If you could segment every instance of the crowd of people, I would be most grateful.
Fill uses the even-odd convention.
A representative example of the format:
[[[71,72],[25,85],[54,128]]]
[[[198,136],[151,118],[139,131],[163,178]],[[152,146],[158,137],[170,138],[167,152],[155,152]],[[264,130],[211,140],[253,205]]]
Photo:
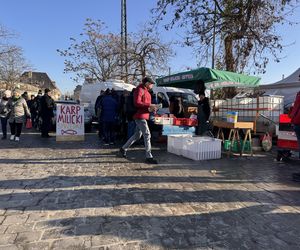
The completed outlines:
[[[113,89],[101,90],[95,104],[95,113],[98,120],[98,135],[103,141],[104,145],[111,145],[115,144],[117,139],[126,142],[120,150],[121,156],[126,157],[128,148],[143,136],[146,154],[145,157],[147,163],[157,163],[153,157],[151,151],[151,133],[161,128],[153,123],[156,112],[161,105],[159,103],[161,102],[153,92],[152,88],[155,83],[150,77],[145,77],[140,85],[135,88],[130,92],[126,90],[122,92]],[[11,133],[10,140],[19,141],[21,136],[22,128],[30,118],[33,127],[41,131],[41,137],[46,138],[50,137],[49,133],[54,115],[54,101],[51,97],[51,91],[45,88],[44,95],[40,89],[38,94],[29,96],[27,92],[21,93],[19,89],[16,89],[11,92],[7,90],[3,93],[0,104],[0,115],[3,134],[2,139],[7,139],[7,123],[9,123]],[[177,96],[171,96],[169,110],[171,114],[178,118],[184,118],[184,109],[181,97]],[[201,92],[200,97],[205,94]],[[207,110],[205,104],[203,109]]]
[[[22,129],[25,125],[34,127],[40,130],[42,138],[48,138],[51,124],[51,120],[54,115],[53,111],[54,107],[54,100],[50,97],[51,90],[46,88],[44,91],[44,95],[42,94],[42,90],[39,90],[37,96],[31,95],[30,98],[27,92],[21,93],[20,89],[17,88],[12,91],[8,90],[4,91],[0,103],[0,114],[2,131],[3,135],[1,139],[6,141],[7,137],[7,123],[10,127],[10,140],[18,142],[22,133]]]

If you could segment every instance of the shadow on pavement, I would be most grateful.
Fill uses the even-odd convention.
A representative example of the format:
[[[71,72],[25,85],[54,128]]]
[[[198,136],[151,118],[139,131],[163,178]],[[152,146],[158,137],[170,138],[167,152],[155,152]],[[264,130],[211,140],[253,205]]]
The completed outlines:
[[[89,189],[69,190],[45,191],[4,194],[0,195],[0,209],[29,210],[27,211],[54,210],[62,210],[84,208],[90,208],[111,207],[123,205],[144,204],[182,203],[191,202],[202,202],[200,203],[211,202],[225,203],[234,202],[258,202],[266,204],[293,206],[300,206],[300,190],[286,190],[258,191],[234,190],[230,189],[226,190],[215,190],[211,189],[198,191],[186,191],[167,189],[124,188],[118,189],[112,189],[106,188],[104,189]]]
[[[299,227],[300,217],[298,214],[290,213],[272,213],[276,207],[267,205],[259,205],[221,212],[212,212],[207,211],[201,214],[178,215],[162,216],[101,216],[79,217],[48,221],[48,225],[55,228],[44,233],[43,239],[51,239],[52,235],[63,234],[69,236],[79,236],[86,235],[94,237],[104,244],[108,244],[112,236],[123,238],[129,241],[141,241],[145,244],[159,246],[169,249],[190,249],[196,247],[218,249],[299,249],[300,230],[295,229]]]

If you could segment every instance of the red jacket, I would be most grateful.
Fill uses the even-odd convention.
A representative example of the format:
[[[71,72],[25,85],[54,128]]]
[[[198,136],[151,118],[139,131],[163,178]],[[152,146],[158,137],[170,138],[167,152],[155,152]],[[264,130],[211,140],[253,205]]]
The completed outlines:
[[[136,113],[133,117],[133,119],[144,119],[148,120],[149,118],[149,113],[148,108],[150,107],[151,103],[151,95],[146,87],[142,84],[140,84],[134,92],[134,103],[137,108],[137,112]]]
[[[298,92],[296,96],[296,98],[293,106],[292,111],[290,115],[291,119],[291,123],[296,125],[300,125],[300,92]]]

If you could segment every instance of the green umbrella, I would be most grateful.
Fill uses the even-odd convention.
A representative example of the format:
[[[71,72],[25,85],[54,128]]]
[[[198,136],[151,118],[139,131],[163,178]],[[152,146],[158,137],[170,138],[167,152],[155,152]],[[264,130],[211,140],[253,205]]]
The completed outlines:
[[[203,67],[197,69],[167,76],[156,79],[157,85],[160,86],[194,89],[195,85],[198,80],[204,81],[206,88],[211,89],[215,89],[225,87],[251,87],[253,88],[259,85],[260,77],[251,76],[227,71],[211,69]]]

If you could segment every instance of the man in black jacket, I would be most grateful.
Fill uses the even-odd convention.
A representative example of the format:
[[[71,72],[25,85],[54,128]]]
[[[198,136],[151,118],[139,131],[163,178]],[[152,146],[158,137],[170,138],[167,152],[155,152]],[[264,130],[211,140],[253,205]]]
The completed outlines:
[[[49,133],[51,126],[51,121],[54,116],[53,110],[54,108],[54,100],[51,98],[50,93],[50,89],[46,88],[45,90],[45,94],[42,97],[40,103],[41,106],[40,107],[41,112],[40,115],[42,119],[41,134],[42,137],[44,138],[48,138],[50,137],[48,133]]]
[[[198,122],[198,126],[196,132],[197,135],[203,135],[208,129],[208,123],[211,111],[210,108],[209,98],[205,97],[205,86],[204,81],[200,80],[198,80],[195,87],[194,92],[194,93],[199,95],[198,107],[197,118]]]

